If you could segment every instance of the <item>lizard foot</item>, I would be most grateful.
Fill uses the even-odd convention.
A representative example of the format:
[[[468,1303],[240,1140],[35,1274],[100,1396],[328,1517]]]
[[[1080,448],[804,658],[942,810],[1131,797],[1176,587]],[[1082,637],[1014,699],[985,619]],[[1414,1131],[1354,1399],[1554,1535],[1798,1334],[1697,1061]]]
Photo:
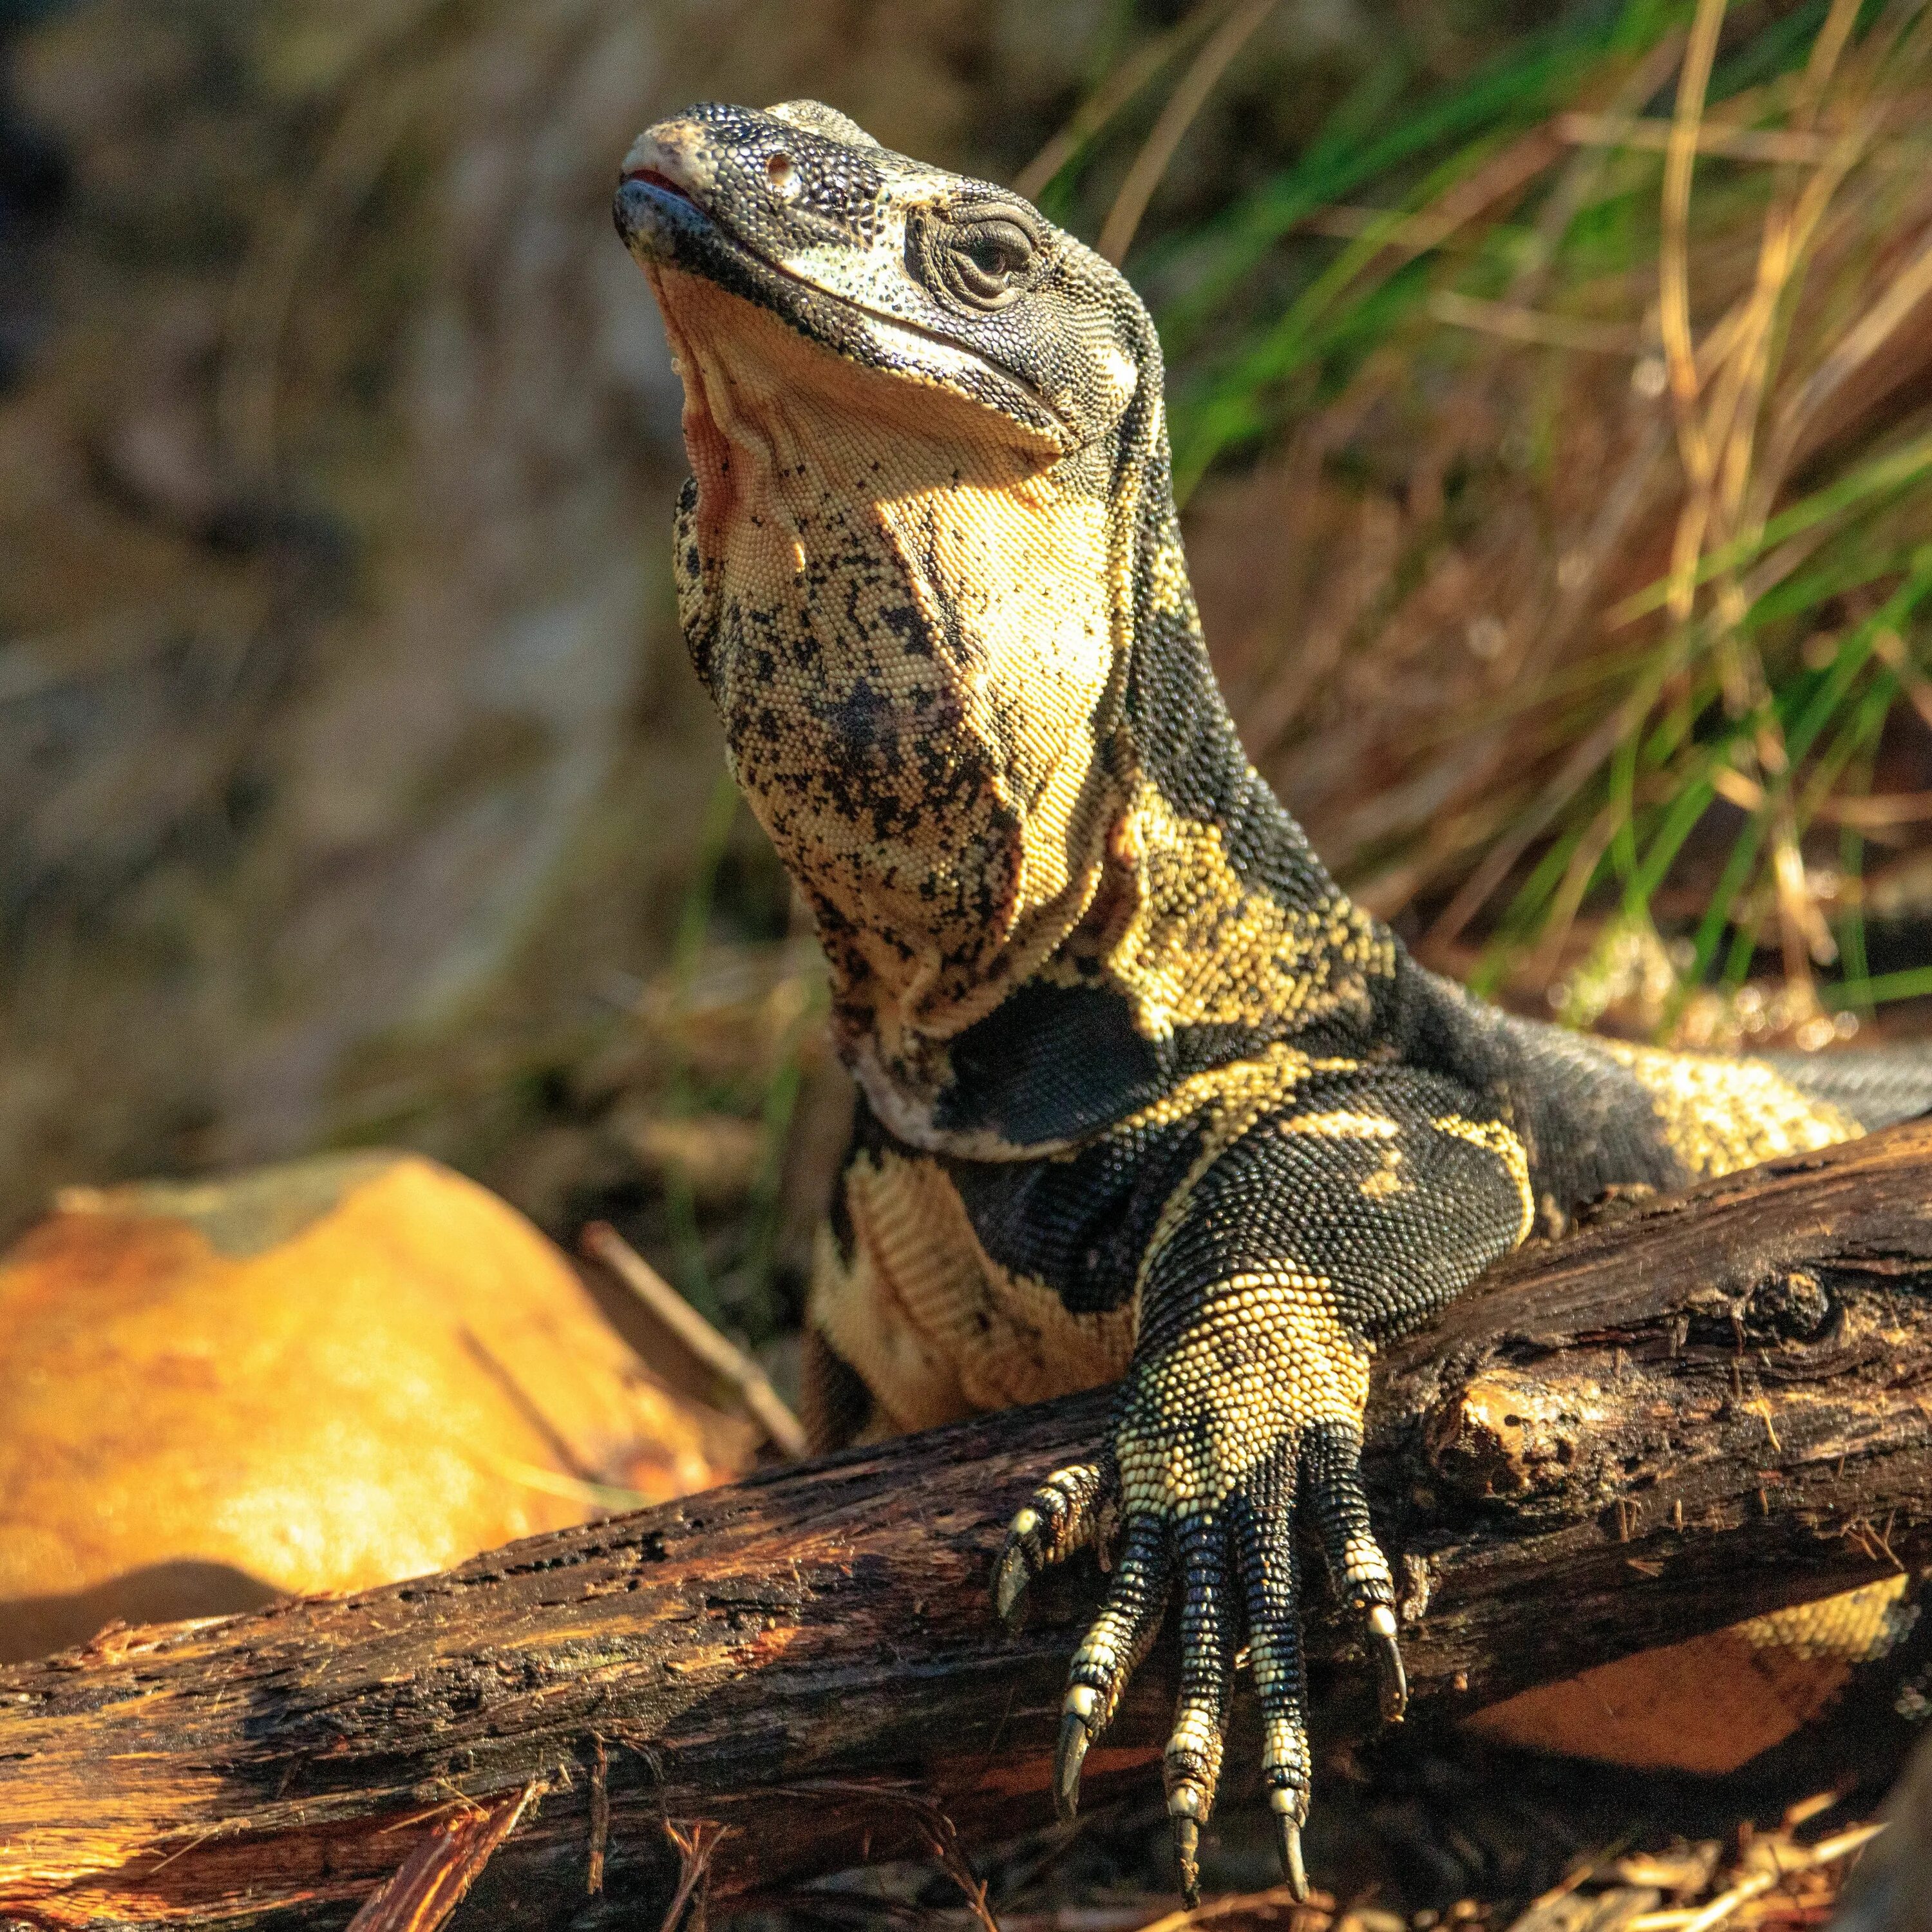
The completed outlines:
[[[1264,1431],[1267,1446],[1233,1474],[1210,1442],[1216,1432],[1184,1422],[1157,1372],[1130,1388],[1118,1444],[1124,1518],[1118,1558],[1105,1606],[1072,1660],[1053,1778],[1059,1815],[1070,1819],[1077,1807],[1082,1761],[1114,1713],[1130,1676],[1153,1644],[1173,1584],[1178,1583],[1181,1672],[1174,1720],[1163,1755],[1163,1778],[1183,1894],[1197,1895],[1199,1832],[1210,1816],[1220,1780],[1226,1720],[1239,1645],[1245,1640],[1263,1720],[1262,1772],[1284,1874],[1298,1898],[1309,1890],[1300,1841],[1312,1784],[1300,1609],[1303,1594],[1297,1522],[1313,1532],[1336,1586],[1359,1619],[1365,1645],[1377,1664],[1384,1718],[1401,1718],[1407,1692],[1396,1635],[1394,1578],[1373,1534],[1360,1468],[1360,1427],[1348,1414],[1246,1415],[1243,1433]],[[1297,1408],[1293,1380],[1259,1396],[1258,1408]],[[1025,1533],[1017,1522],[1000,1574]],[[1066,1522],[1082,1519],[1081,1506],[1069,1500]],[[1040,1517],[1038,1498],[1021,1516]],[[1056,1517],[1054,1534],[1071,1534]]]

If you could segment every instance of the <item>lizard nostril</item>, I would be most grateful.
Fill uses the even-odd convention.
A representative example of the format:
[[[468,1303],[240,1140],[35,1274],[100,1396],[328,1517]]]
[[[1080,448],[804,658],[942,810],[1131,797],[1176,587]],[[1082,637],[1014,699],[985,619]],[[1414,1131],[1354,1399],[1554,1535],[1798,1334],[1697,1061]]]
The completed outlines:
[[[772,192],[782,200],[790,200],[796,196],[800,189],[798,172],[790,155],[781,152],[770,155],[764,166],[768,183]]]

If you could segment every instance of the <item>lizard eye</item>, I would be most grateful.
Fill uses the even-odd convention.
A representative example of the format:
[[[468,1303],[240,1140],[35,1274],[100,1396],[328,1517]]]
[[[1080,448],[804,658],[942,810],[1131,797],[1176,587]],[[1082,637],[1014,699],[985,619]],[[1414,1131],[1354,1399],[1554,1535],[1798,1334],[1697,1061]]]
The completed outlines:
[[[991,218],[962,224],[951,232],[942,256],[942,272],[950,292],[972,306],[985,309],[1000,308],[1016,298],[1037,253],[1032,237],[1016,222]]]

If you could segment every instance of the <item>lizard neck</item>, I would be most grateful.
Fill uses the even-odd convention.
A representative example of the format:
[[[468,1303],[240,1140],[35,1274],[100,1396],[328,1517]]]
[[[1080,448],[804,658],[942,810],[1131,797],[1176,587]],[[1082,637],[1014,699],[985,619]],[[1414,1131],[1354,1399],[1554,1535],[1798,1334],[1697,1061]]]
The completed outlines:
[[[1184,567],[1171,491],[1157,357],[1112,433],[1069,454],[1023,442],[993,413],[940,391],[855,368],[723,290],[660,271],[660,296],[687,386],[686,436],[694,466],[676,538],[681,606],[694,659],[720,710],[734,771],[811,905],[830,963],[838,1043],[884,1124],[908,1142],[986,1158],[1065,1144],[1156,1097],[1191,1072],[1295,1031],[1361,1020],[1389,943],[1336,889],[1291,818],[1247,762],[1212,676]]]
[[[1081,918],[1041,966],[991,1013],[946,1042],[948,1084],[930,1113],[927,1142],[997,1157],[1067,1144],[1160,1100],[1191,1076],[1288,1040],[1314,1052],[1361,1050],[1379,1025],[1396,972],[1397,942],[1336,886],[1293,818],[1248,760],[1213,673],[1186,569],[1171,488],[1168,445],[1157,388],[1142,421],[1130,421],[1118,463],[1116,547],[1108,566],[1124,587],[1119,708],[1106,724],[1105,763],[1122,778],[1096,890]],[[922,1124],[886,1118],[902,1135]],[[880,1082],[866,1082],[876,1112]]]

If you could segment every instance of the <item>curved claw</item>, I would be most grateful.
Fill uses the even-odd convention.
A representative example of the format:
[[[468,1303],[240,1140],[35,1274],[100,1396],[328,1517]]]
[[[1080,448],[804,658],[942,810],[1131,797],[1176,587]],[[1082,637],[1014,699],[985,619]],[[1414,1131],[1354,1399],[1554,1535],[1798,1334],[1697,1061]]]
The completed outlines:
[[[1370,1609],[1366,1618],[1368,1633],[1372,1640],[1379,1680],[1381,1709],[1385,1722],[1401,1722],[1408,1697],[1406,1673],[1396,1634],[1396,1621],[1393,1610],[1386,1604],[1376,1604]]]
[[[1094,1735],[1082,1717],[1074,1711],[1064,1712],[1054,1757],[1054,1779],[1057,1816],[1063,1823],[1071,1823],[1077,1816],[1082,1767]]]
[[[1010,1542],[1000,1556],[995,1574],[994,1592],[995,1612],[1000,1622],[1011,1632],[1016,1628],[1031,1576],[1024,1550],[1017,1542]]]
[[[1184,1903],[1191,1910],[1199,1904],[1199,1877],[1198,1864],[1199,1825],[1195,1816],[1178,1812],[1171,1816],[1176,1858]]]
[[[1310,1888],[1303,1855],[1299,1824],[1288,1812],[1278,1810],[1274,1814],[1277,1847],[1282,1867],[1294,1898],[1298,1904],[1308,1902]]]

